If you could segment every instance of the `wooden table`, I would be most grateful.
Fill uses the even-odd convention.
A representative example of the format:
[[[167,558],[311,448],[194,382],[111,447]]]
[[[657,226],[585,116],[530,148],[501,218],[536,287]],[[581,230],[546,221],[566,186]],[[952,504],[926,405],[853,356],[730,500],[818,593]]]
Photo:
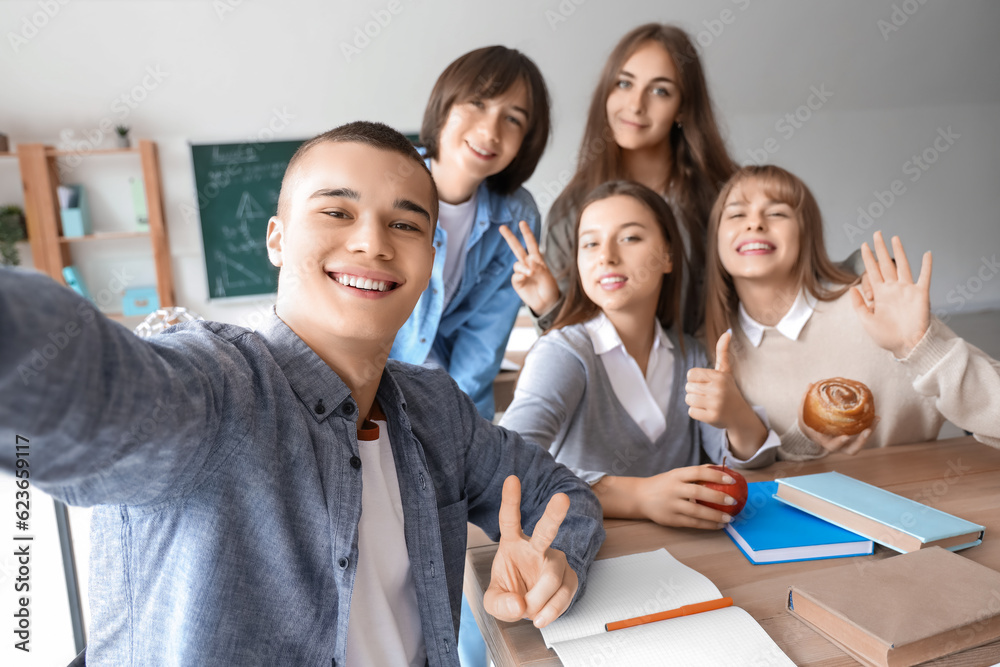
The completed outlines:
[[[780,462],[762,470],[744,472],[749,482],[835,470],[987,527],[983,544],[960,552],[963,556],[1000,571],[1000,452],[966,437],[956,439],[864,451],[854,456],[834,455],[813,463]],[[788,587],[809,572],[843,565],[847,560],[837,559],[753,566],[722,531],[665,528],[647,521],[606,520],[607,539],[596,558],[608,558],[665,547],[677,559],[707,576],[736,605],[750,613],[796,665],[817,665],[831,667],[858,663],[784,610]],[[464,589],[495,665],[502,667],[510,665],[555,666],[561,664],[554,651],[546,648],[540,634],[528,621],[504,623],[485,613],[482,603],[496,546],[476,528],[469,534]],[[971,667],[1000,663],[1000,641],[926,664]],[[858,558],[879,559],[897,554],[892,550],[876,545],[875,554]]]

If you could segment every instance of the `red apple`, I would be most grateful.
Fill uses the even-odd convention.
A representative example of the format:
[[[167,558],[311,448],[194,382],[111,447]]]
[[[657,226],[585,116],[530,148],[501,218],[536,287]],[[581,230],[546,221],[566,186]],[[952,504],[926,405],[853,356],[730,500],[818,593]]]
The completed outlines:
[[[701,504],[735,516],[741,511],[746,503],[748,492],[747,482],[741,474],[725,466],[712,465],[707,467],[726,473],[736,481],[732,484],[725,484],[710,482],[697,482],[705,487],[720,491],[736,499],[736,505],[723,505],[697,500]]]

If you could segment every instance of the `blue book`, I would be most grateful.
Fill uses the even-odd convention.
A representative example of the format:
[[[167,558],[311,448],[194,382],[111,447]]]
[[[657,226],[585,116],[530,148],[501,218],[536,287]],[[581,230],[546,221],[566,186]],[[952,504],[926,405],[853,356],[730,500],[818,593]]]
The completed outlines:
[[[984,527],[837,472],[828,472],[780,479],[776,497],[780,500],[875,541],[902,553],[906,553],[932,546],[939,546],[954,551],[978,545],[982,542]]]
[[[772,563],[845,557],[872,554],[874,546],[872,541],[781,502],[773,497],[779,485],[772,481],[748,483],[748,500],[743,510],[724,530],[753,564]]]

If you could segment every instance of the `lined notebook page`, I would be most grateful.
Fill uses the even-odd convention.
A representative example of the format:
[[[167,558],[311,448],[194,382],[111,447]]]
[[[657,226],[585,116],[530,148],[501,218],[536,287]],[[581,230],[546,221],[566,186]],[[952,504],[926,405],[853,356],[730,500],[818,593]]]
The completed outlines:
[[[737,606],[720,609],[600,634],[555,644],[554,648],[565,667],[600,665],[628,665],[632,667],[671,665],[682,665],[686,667],[717,667],[721,665],[753,665],[757,667],[795,667],[793,663],[749,614]]]
[[[721,598],[721,592],[708,578],[678,561],[664,549],[595,561],[590,569],[584,594],[567,613],[540,631],[547,646],[551,648],[555,643],[605,633],[606,623],[677,608],[685,605]]]

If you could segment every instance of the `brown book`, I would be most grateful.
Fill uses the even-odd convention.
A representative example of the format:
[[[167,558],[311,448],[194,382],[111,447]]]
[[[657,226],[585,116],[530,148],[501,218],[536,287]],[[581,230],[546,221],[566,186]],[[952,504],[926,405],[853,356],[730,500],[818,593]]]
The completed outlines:
[[[943,548],[932,547],[876,561],[858,560],[848,565],[814,573],[790,588],[787,603],[789,612],[864,664],[891,667],[913,665],[1000,639],[1000,573]]]

